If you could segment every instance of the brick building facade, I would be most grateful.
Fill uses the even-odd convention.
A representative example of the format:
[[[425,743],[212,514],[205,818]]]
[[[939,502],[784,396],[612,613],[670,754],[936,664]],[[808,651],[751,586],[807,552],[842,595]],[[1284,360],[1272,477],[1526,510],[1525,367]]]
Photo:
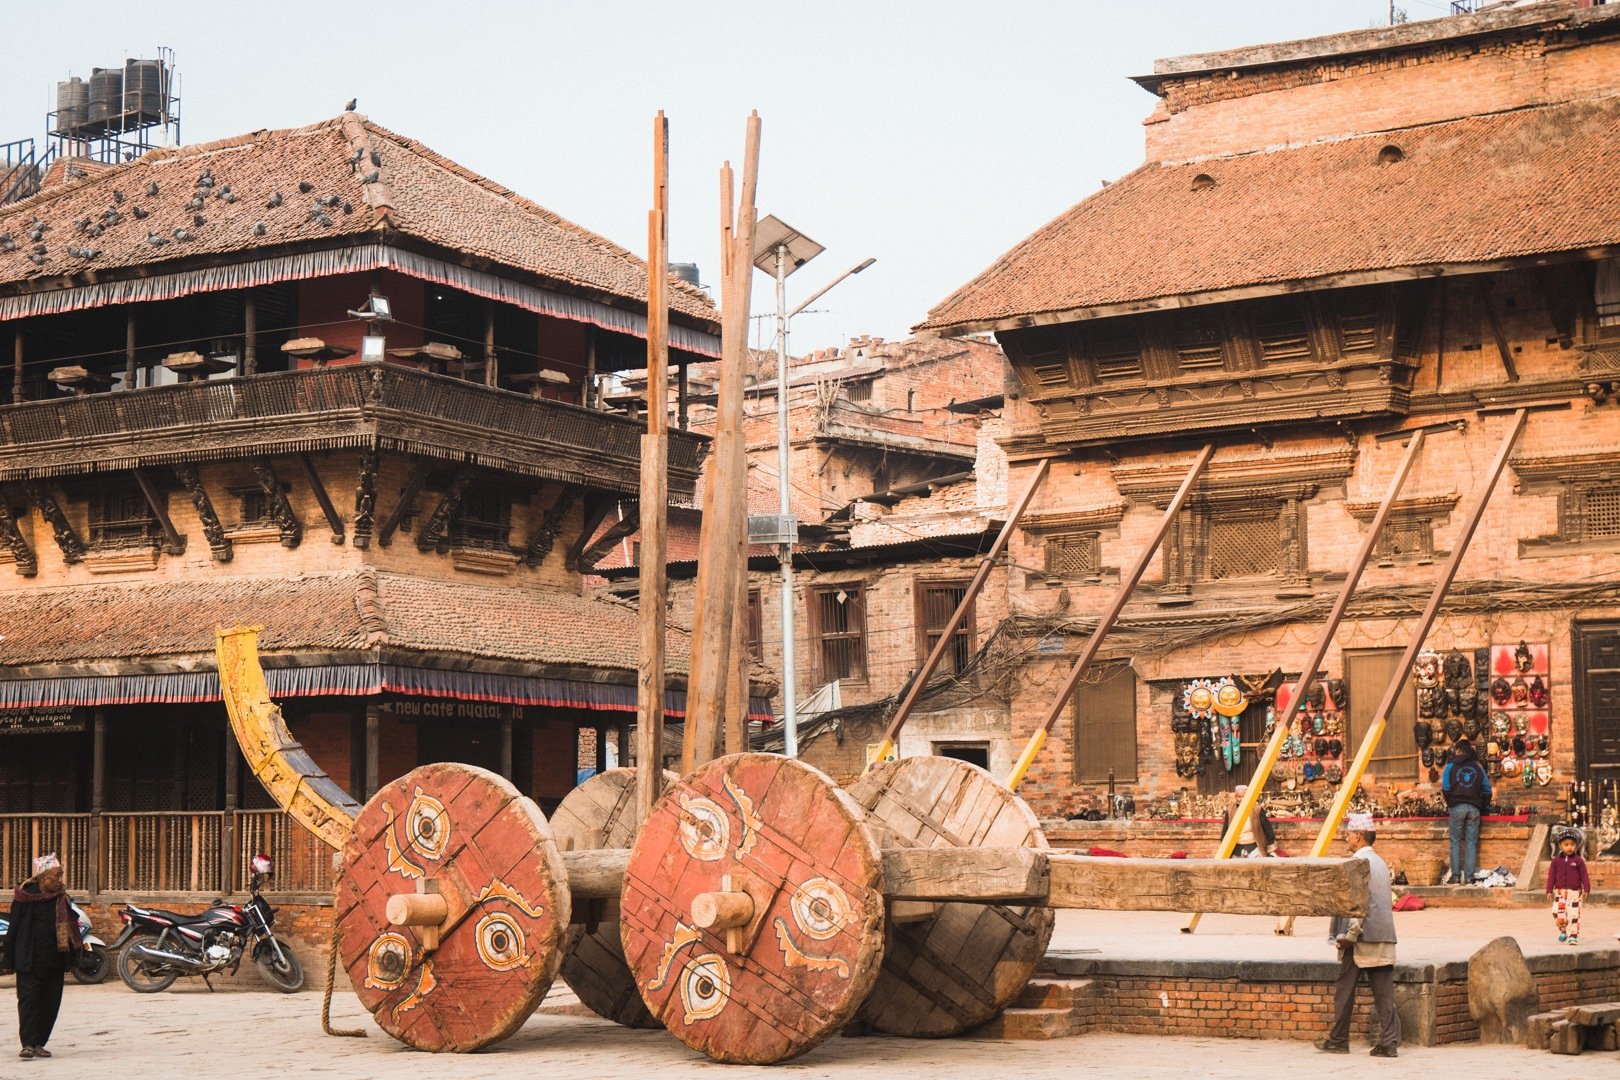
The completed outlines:
[[[1027,737],[1051,703],[1051,692],[1203,443],[1215,442],[1215,456],[1024,789],[1042,815],[1065,816],[1098,804],[1110,776],[1147,813],[1177,795],[1225,791],[1252,773],[1275,683],[1297,675],[1414,428],[1428,438],[1324,664],[1342,708],[1307,708],[1327,725],[1276,771],[1279,801],[1323,806],[1392,676],[1396,658],[1518,406],[1533,409],[1426,645],[1468,662],[1464,702],[1404,690],[1373,763],[1367,789],[1389,814],[1401,794],[1421,797],[1434,777],[1413,732],[1419,712],[1438,730],[1452,720],[1544,780],[1525,788],[1513,763],[1497,780],[1500,803],[1561,811],[1572,785],[1620,780],[1613,653],[1620,648],[1620,526],[1611,505],[1620,455],[1620,219],[1615,216],[1620,110],[1620,10],[1564,2],[1506,8],[1423,23],[1162,61],[1140,82],[1161,100],[1147,123],[1147,162],[1050,223],[932,311],[920,331],[996,333],[1017,377],[1006,410],[1010,489],[1045,457],[1052,471],[1011,551],[1012,630],[1047,647],[1019,676],[1009,711],[1013,738]],[[1248,707],[1236,724],[1243,751],[1229,766],[1181,709],[1192,681],[1226,677],[1247,691]]]

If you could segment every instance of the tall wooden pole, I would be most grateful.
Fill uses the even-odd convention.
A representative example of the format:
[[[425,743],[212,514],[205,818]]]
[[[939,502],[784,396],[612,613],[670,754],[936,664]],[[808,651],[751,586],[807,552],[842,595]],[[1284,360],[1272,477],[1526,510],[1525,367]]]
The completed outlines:
[[[1528,410],[1521,408],[1515,412],[1497,455],[1483,480],[1450,555],[1422,613],[1412,628],[1410,639],[1357,750],[1356,756],[1348,769],[1311,850],[1312,857],[1324,856],[1332,843],[1352,797],[1357,790],[1385,729],[1387,720],[1407,682],[1412,667],[1438,614],[1440,606],[1453,582],[1499,479],[1525,425]],[[1279,934],[1291,933],[1294,919],[1286,916],[1276,929]]]
[[[654,180],[652,209],[649,214],[647,373],[647,432],[641,439],[639,599],[640,661],[637,703],[637,820],[646,820],[661,793],[666,670],[665,655],[667,574],[668,434],[667,424],[668,304],[668,190],[667,177],[668,123],[661,109],[655,118],[653,138]]]
[[[498,373],[495,343],[495,306],[493,301],[487,301],[485,307],[484,350],[485,365],[484,370],[484,384],[492,387],[498,386]]]
[[[243,314],[244,340],[242,362],[240,373],[244,375],[256,374],[258,358],[257,345],[257,319],[256,300],[252,292],[243,295]]]
[[[1257,804],[1303,702],[1330,647],[1350,601],[1375,548],[1398,494],[1419,454],[1425,438],[1422,428],[1415,430],[1332,608],[1323,625],[1283,714],[1275,719],[1273,730],[1243,797],[1214,853],[1214,859],[1230,858],[1244,825]],[[1195,932],[1202,916],[1194,913],[1183,928],[1186,933]]]
[[[1122,580],[1111,602],[1080,654],[1042,723],[1033,734],[1007,780],[1007,786],[1016,790],[1075,692],[1084,673],[1100,648],[1101,643],[1116,621],[1169,530],[1174,524],[1195,483],[1213,455],[1216,446],[1210,442],[1204,446],[1168,505],[1156,531],[1139,555],[1129,574]]]
[[[18,403],[23,401],[24,376],[24,337],[22,329],[18,328],[14,334],[14,361],[12,403]]]
[[[756,111],[748,121],[741,191],[734,215],[732,205],[732,173],[728,162],[722,169],[722,354],[712,463],[705,491],[692,638],[693,650],[681,768],[687,773],[714,756],[721,733],[734,632],[738,575],[746,575],[746,461],[742,439],[743,383],[746,374],[749,301],[756,213],[755,208],[761,123]]]
[[[1008,544],[1010,537],[1049,470],[1051,459],[1041,459],[1034,474],[1012,509],[991,549],[984,557],[935,645],[919,669],[912,677],[905,694],[868,768],[873,762],[886,759],[896,748],[898,738],[924,687],[933,674],[978,594],[982,589],[994,565]]]

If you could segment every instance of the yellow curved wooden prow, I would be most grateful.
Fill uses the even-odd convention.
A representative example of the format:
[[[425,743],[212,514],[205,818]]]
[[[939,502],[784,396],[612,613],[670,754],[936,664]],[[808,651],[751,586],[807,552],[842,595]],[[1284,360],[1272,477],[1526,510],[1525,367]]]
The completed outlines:
[[[342,848],[361,806],[320,768],[287,730],[280,708],[271,700],[257,650],[257,636],[262,627],[237,626],[229,630],[216,628],[216,653],[222,694],[239,747],[255,777],[284,811],[334,849]]]

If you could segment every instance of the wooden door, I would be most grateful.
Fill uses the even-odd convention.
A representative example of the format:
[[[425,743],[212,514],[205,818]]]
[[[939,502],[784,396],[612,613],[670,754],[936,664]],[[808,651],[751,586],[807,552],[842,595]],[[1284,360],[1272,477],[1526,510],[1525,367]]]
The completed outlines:
[[[1374,714],[1399,666],[1403,649],[1376,649],[1372,650],[1346,650],[1343,654],[1349,703],[1345,760],[1347,765],[1374,719]],[[1412,727],[1416,717],[1416,691],[1408,679],[1388,717],[1384,733],[1367,771],[1379,777],[1416,779],[1419,769],[1418,753]]]
[[[1572,635],[1574,657],[1574,732],[1578,779],[1608,779],[1620,774],[1620,624],[1577,624]]]

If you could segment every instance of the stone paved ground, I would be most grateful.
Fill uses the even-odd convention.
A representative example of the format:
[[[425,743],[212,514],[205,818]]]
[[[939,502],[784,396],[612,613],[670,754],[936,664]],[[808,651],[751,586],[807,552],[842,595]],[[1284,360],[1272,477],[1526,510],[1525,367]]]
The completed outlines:
[[[604,1022],[555,1013],[571,997],[563,987],[517,1036],[483,1054],[429,1058],[407,1050],[378,1031],[346,990],[334,997],[334,1023],[372,1029],[367,1039],[333,1039],[319,1032],[319,993],[283,995],[263,990],[247,972],[216,995],[192,979],[159,996],[135,996],[114,979],[101,987],[69,986],[50,1061],[24,1062],[15,1058],[16,1023],[9,976],[0,986],[0,1080],[65,1071],[130,1080],[219,1077],[250,1080],[329,1075],[349,1080],[425,1075],[451,1080],[539,1075],[587,1080],[663,1080],[691,1076],[947,1078],[1131,1077],[1135,1080],[1184,1080],[1188,1076],[1247,1079],[1302,1068],[1317,1078],[1420,1075],[1426,1080],[1474,1080],[1548,1073],[1564,1078],[1615,1077],[1620,1053],[1559,1057],[1515,1047],[1404,1048],[1397,1062],[1368,1059],[1363,1048],[1348,1057],[1320,1055],[1299,1042],[1092,1035],[1050,1042],[914,1041],[875,1037],[834,1039],[794,1062],[771,1069],[718,1066],[690,1052],[660,1031],[629,1031]],[[1192,938],[1178,933],[1178,915],[1062,912],[1053,946],[1134,956],[1219,955],[1325,957],[1322,920],[1304,920],[1292,939],[1272,936],[1270,920],[1212,916]],[[1528,951],[1558,949],[1543,911],[1449,909],[1400,915],[1403,957],[1457,959],[1500,932],[1516,934]],[[1582,947],[1614,947],[1620,908],[1590,909]],[[311,985],[319,987],[322,971],[311,971]]]

